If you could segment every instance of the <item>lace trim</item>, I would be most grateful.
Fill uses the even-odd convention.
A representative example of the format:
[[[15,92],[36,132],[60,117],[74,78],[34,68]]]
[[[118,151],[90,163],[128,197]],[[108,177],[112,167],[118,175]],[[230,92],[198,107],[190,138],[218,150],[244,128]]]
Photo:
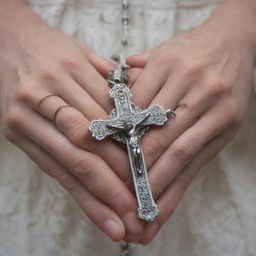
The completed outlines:
[[[181,8],[185,8],[198,7],[216,4],[222,1],[220,0],[163,0],[159,1],[149,0],[133,0],[135,1],[131,1],[131,8],[143,7],[143,9],[159,9],[174,8],[172,7],[178,6]],[[61,4],[70,5],[77,5],[90,8],[92,7],[99,8],[120,8],[120,1],[118,0],[53,0],[55,1],[49,0],[28,0],[27,2],[31,5],[37,5],[35,6],[46,5],[57,5]]]

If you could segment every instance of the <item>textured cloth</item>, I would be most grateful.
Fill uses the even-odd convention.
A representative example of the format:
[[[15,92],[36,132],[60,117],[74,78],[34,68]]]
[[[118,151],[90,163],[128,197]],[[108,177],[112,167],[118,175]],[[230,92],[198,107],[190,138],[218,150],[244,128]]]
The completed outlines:
[[[183,198],[174,214],[165,225],[153,242],[147,246],[136,246],[133,250],[134,256],[254,256],[256,252],[256,156],[256,108],[255,95],[252,95],[250,105],[241,129],[235,139],[213,160],[200,172]],[[119,256],[119,243],[114,243],[95,227],[79,208],[64,189],[58,185],[56,181],[46,175],[19,150],[1,137],[0,142],[0,256]],[[120,21],[120,1],[114,0],[29,0],[31,6],[51,25],[60,29],[86,43],[100,55],[108,57],[112,54],[120,51],[121,26]],[[218,4],[218,0],[131,0],[131,16],[129,53],[141,53],[147,49],[175,35],[186,31],[201,24]]]

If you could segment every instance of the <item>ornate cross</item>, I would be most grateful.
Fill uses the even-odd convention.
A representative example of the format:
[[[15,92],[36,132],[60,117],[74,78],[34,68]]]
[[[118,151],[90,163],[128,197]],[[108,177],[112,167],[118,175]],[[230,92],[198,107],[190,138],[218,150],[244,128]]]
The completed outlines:
[[[112,57],[118,64],[117,68],[110,73],[108,83],[112,87],[109,93],[114,102],[115,107],[109,115],[108,120],[93,120],[90,125],[89,129],[95,139],[102,140],[108,136],[112,136],[116,140],[126,144],[129,158],[138,205],[138,217],[147,221],[153,221],[159,212],[158,208],[153,199],[147,174],[146,166],[142,149],[140,145],[140,141],[142,137],[151,125],[162,126],[168,119],[168,114],[175,114],[174,110],[165,110],[161,105],[154,105],[145,110],[142,110],[130,101],[132,96],[130,90],[127,85],[128,83],[128,76],[126,71],[129,67],[126,63],[123,55]]]

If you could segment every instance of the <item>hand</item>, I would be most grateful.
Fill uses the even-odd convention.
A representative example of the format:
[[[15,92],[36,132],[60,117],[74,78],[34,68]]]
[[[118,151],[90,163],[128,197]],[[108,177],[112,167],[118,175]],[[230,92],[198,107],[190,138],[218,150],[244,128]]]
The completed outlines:
[[[144,235],[139,243],[146,244],[150,242],[173,212],[185,191],[201,167],[206,163],[232,139],[239,127],[246,109],[251,90],[255,53],[250,34],[244,29],[246,24],[239,21],[241,24],[229,22],[230,17],[226,18],[217,11],[209,20],[200,27],[184,34],[178,36],[152,49],[144,54],[128,57],[128,64],[134,67],[145,69],[132,86],[133,101],[142,108],[146,108],[150,105],[159,104],[167,108],[176,108],[177,117],[169,120],[164,127],[151,129],[142,140],[142,146],[149,171],[149,178],[152,189],[153,196],[157,201],[160,211],[156,221],[145,226]]]
[[[87,47],[83,45],[73,38],[53,28],[48,27],[31,9],[24,5],[19,5],[17,11],[14,7],[14,14],[8,15],[0,21],[0,54],[1,62],[0,66],[1,80],[0,88],[2,120],[6,137],[26,153],[47,173],[58,180],[61,185],[65,187],[92,221],[114,240],[126,239],[126,241],[134,242],[140,239],[143,229],[142,223],[137,218],[136,214],[137,204],[134,196],[125,185],[130,179],[129,167],[126,153],[115,144],[109,141],[98,142],[92,138],[88,130],[90,120],[100,118],[106,118],[107,114],[112,108],[112,103],[107,95],[109,90],[107,83],[100,73],[106,74],[114,67],[111,63],[99,57]],[[123,169],[119,167],[121,161]]]

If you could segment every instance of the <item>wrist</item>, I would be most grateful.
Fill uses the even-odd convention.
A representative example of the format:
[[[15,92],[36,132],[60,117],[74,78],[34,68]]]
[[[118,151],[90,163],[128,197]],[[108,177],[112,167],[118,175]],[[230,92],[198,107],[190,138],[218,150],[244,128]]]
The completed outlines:
[[[254,62],[256,61],[256,18],[255,14],[256,8],[256,0],[224,0],[214,11],[207,21],[202,25],[213,26],[214,30],[217,34],[222,34],[226,37],[230,38],[234,42],[242,49],[246,48],[253,56]]]
[[[46,24],[39,15],[36,14],[31,7],[28,6],[25,1],[21,0],[2,0],[4,1],[0,1],[0,40],[4,39],[3,38],[3,36],[1,39],[1,34],[7,32],[11,33],[15,33],[18,36],[24,32],[24,30],[29,30],[29,27],[34,26],[41,24],[42,25],[46,25]]]

